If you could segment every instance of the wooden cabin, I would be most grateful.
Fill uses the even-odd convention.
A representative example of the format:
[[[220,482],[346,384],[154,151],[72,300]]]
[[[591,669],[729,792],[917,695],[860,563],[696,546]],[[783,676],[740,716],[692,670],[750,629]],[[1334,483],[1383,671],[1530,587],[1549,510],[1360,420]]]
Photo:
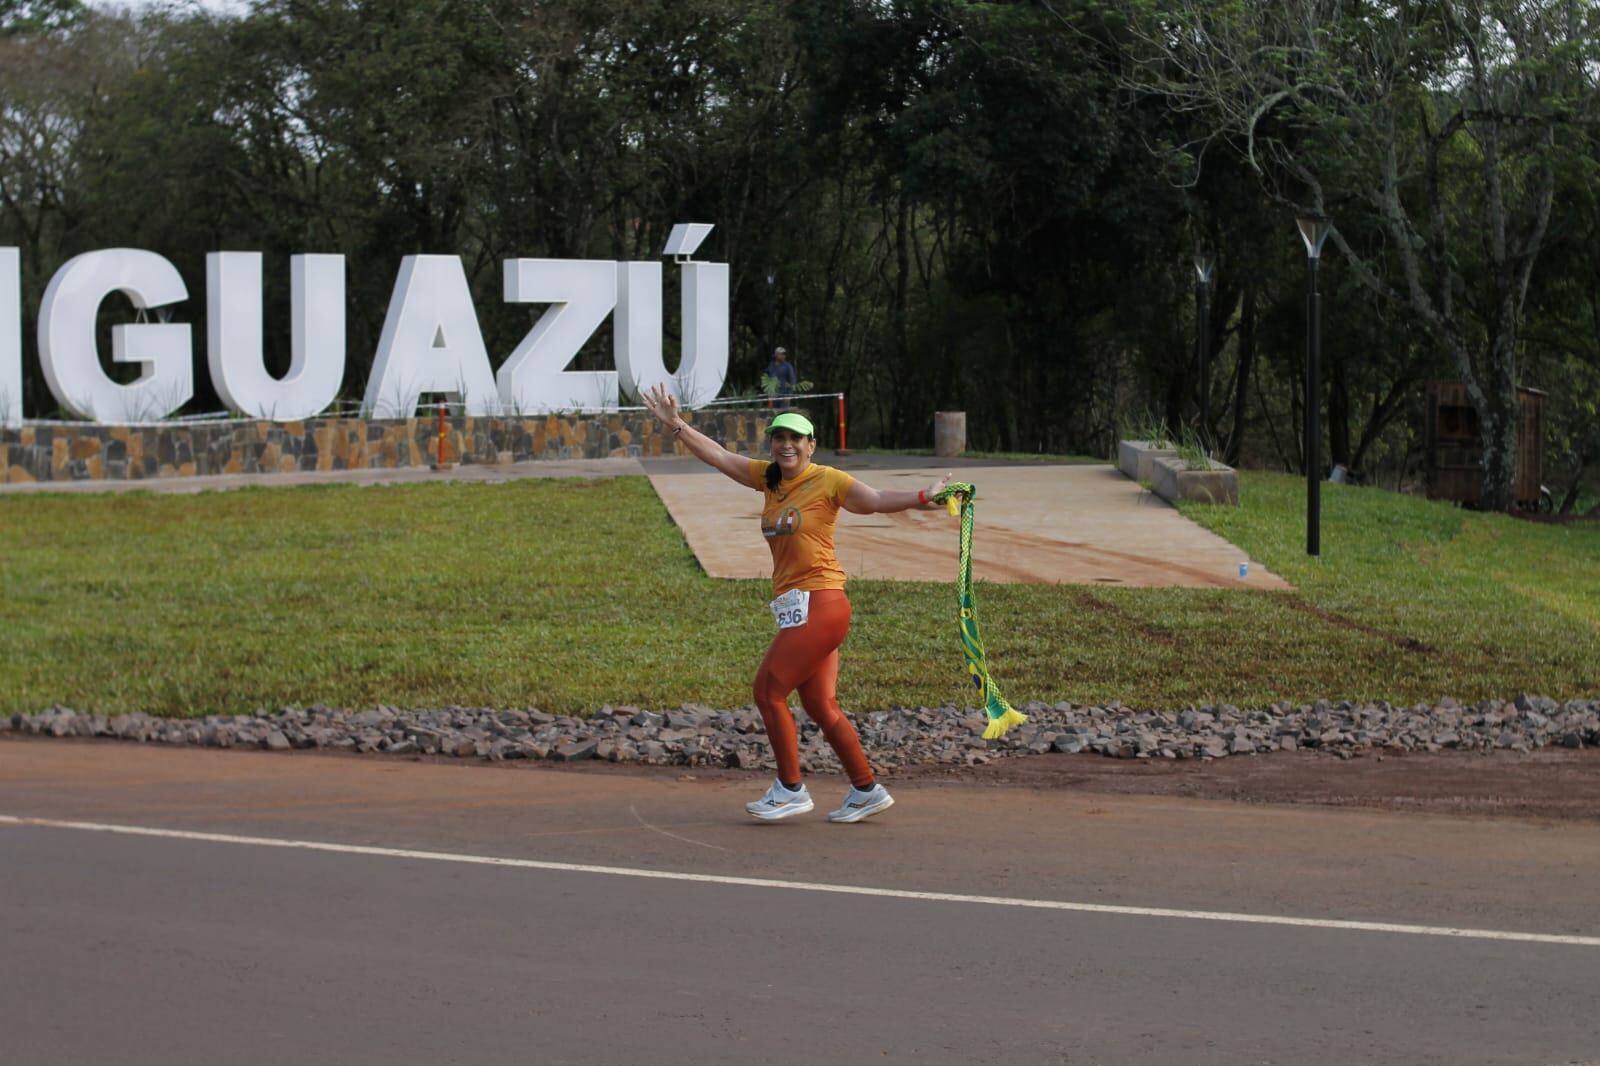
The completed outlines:
[[[1464,384],[1437,380],[1429,385],[1427,416],[1427,497],[1452,501],[1474,508],[1480,502],[1482,475],[1482,448],[1477,415]],[[1539,505],[1542,483],[1543,408],[1545,391],[1519,386],[1518,463],[1513,495],[1517,506],[1532,509]]]

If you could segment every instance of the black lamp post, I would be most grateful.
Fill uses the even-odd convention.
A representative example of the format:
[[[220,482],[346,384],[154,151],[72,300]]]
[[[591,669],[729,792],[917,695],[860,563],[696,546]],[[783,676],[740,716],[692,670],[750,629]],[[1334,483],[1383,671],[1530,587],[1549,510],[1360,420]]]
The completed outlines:
[[[1193,261],[1197,276],[1197,339],[1200,387],[1200,441],[1208,456],[1211,452],[1210,425],[1209,315],[1209,289],[1215,266],[1214,257],[1208,253],[1202,252],[1195,255]]]
[[[1322,246],[1331,228],[1331,222],[1320,214],[1309,214],[1298,218],[1297,223],[1307,251],[1308,265],[1306,399],[1304,432],[1307,481],[1307,554],[1316,557],[1320,555],[1321,389],[1320,384],[1320,294],[1318,288],[1318,270]]]

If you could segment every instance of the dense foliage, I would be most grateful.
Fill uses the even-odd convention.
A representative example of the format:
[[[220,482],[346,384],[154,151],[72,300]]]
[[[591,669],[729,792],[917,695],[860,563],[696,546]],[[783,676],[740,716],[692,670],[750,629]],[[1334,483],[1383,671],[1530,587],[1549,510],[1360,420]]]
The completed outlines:
[[[26,335],[49,277],[72,254],[107,246],[146,247],[172,259],[199,295],[207,251],[256,248],[268,254],[269,323],[287,323],[288,254],[332,250],[349,256],[349,397],[365,382],[398,263],[408,253],[453,252],[466,262],[491,352],[502,358],[526,329],[528,311],[501,303],[500,260],[514,256],[656,258],[673,222],[716,222],[706,253],[733,266],[733,387],[755,389],[772,347],[782,343],[818,389],[849,393],[852,444],[926,446],[934,410],[964,409],[975,448],[1106,454],[1120,426],[1144,415],[1214,442],[1229,461],[1300,469],[1305,263],[1295,212],[1321,209],[1337,226],[1322,273],[1328,459],[1393,484],[1414,485],[1420,466],[1426,381],[1465,380],[1480,414],[1492,490],[1505,482],[1515,383],[1548,389],[1545,479],[1566,506],[1586,507],[1583,481],[1600,467],[1600,203],[1596,197],[1596,9],[1592,1],[1074,0],[984,3],[954,0],[432,0],[259,0],[230,16],[183,4],[118,14],[63,0],[0,0],[0,244],[22,249]],[[1201,427],[1194,252],[1217,257],[1207,319],[1211,424]],[[24,403],[29,418],[56,413],[35,360],[28,359]],[[288,330],[269,327],[269,366],[287,367]],[[598,336],[579,365],[606,366],[610,338]],[[194,410],[217,410],[202,368]],[[193,298],[182,316],[200,325],[204,301]]]

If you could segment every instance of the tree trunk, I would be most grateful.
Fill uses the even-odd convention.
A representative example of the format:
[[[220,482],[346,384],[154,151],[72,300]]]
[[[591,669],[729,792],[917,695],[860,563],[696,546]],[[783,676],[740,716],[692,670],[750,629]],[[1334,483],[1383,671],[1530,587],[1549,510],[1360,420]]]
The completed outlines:
[[[893,324],[897,366],[910,367],[908,308],[908,299],[910,279],[909,218],[909,205],[907,195],[903,188],[896,188],[895,245],[895,274],[893,298]]]
[[[1587,471],[1588,461],[1586,456],[1580,456],[1578,469],[1556,512],[1562,515],[1571,514],[1582,491],[1584,475]]]
[[[1481,393],[1482,402],[1477,404],[1483,453],[1483,471],[1479,506],[1484,510],[1506,512],[1514,506],[1519,450],[1517,446],[1519,405],[1515,381],[1515,359],[1511,341],[1503,333],[1492,341],[1488,388]]]
[[[1351,469],[1364,470],[1367,454],[1382,432],[1404,409],[1405,401],[1413,395],[1421,375],[1415,363],[1395,379],[1385,395],[1380,398],[1375,397],[1374,404],[1360,433],[1351,460]]]
[[[1237,347],[1238,359],[1233,406],[1233,428],[1229,437],[1224,462],[1231,467],[1239,464],[1246,423],[1245,414],[1248,384],[1255,359],[1256,337],[1256,295],[1253,287],[1247,287],[1242,295],[1242,308]]]

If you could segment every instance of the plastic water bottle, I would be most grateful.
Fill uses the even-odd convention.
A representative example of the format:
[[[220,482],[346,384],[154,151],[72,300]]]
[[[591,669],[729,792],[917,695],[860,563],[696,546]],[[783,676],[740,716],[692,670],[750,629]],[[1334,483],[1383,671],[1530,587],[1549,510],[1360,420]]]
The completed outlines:
[[[1241,561],[1239,565],[1239,578],[1244,579],[1248,577],[1248,569],[1249,565],[1248,561]]]

